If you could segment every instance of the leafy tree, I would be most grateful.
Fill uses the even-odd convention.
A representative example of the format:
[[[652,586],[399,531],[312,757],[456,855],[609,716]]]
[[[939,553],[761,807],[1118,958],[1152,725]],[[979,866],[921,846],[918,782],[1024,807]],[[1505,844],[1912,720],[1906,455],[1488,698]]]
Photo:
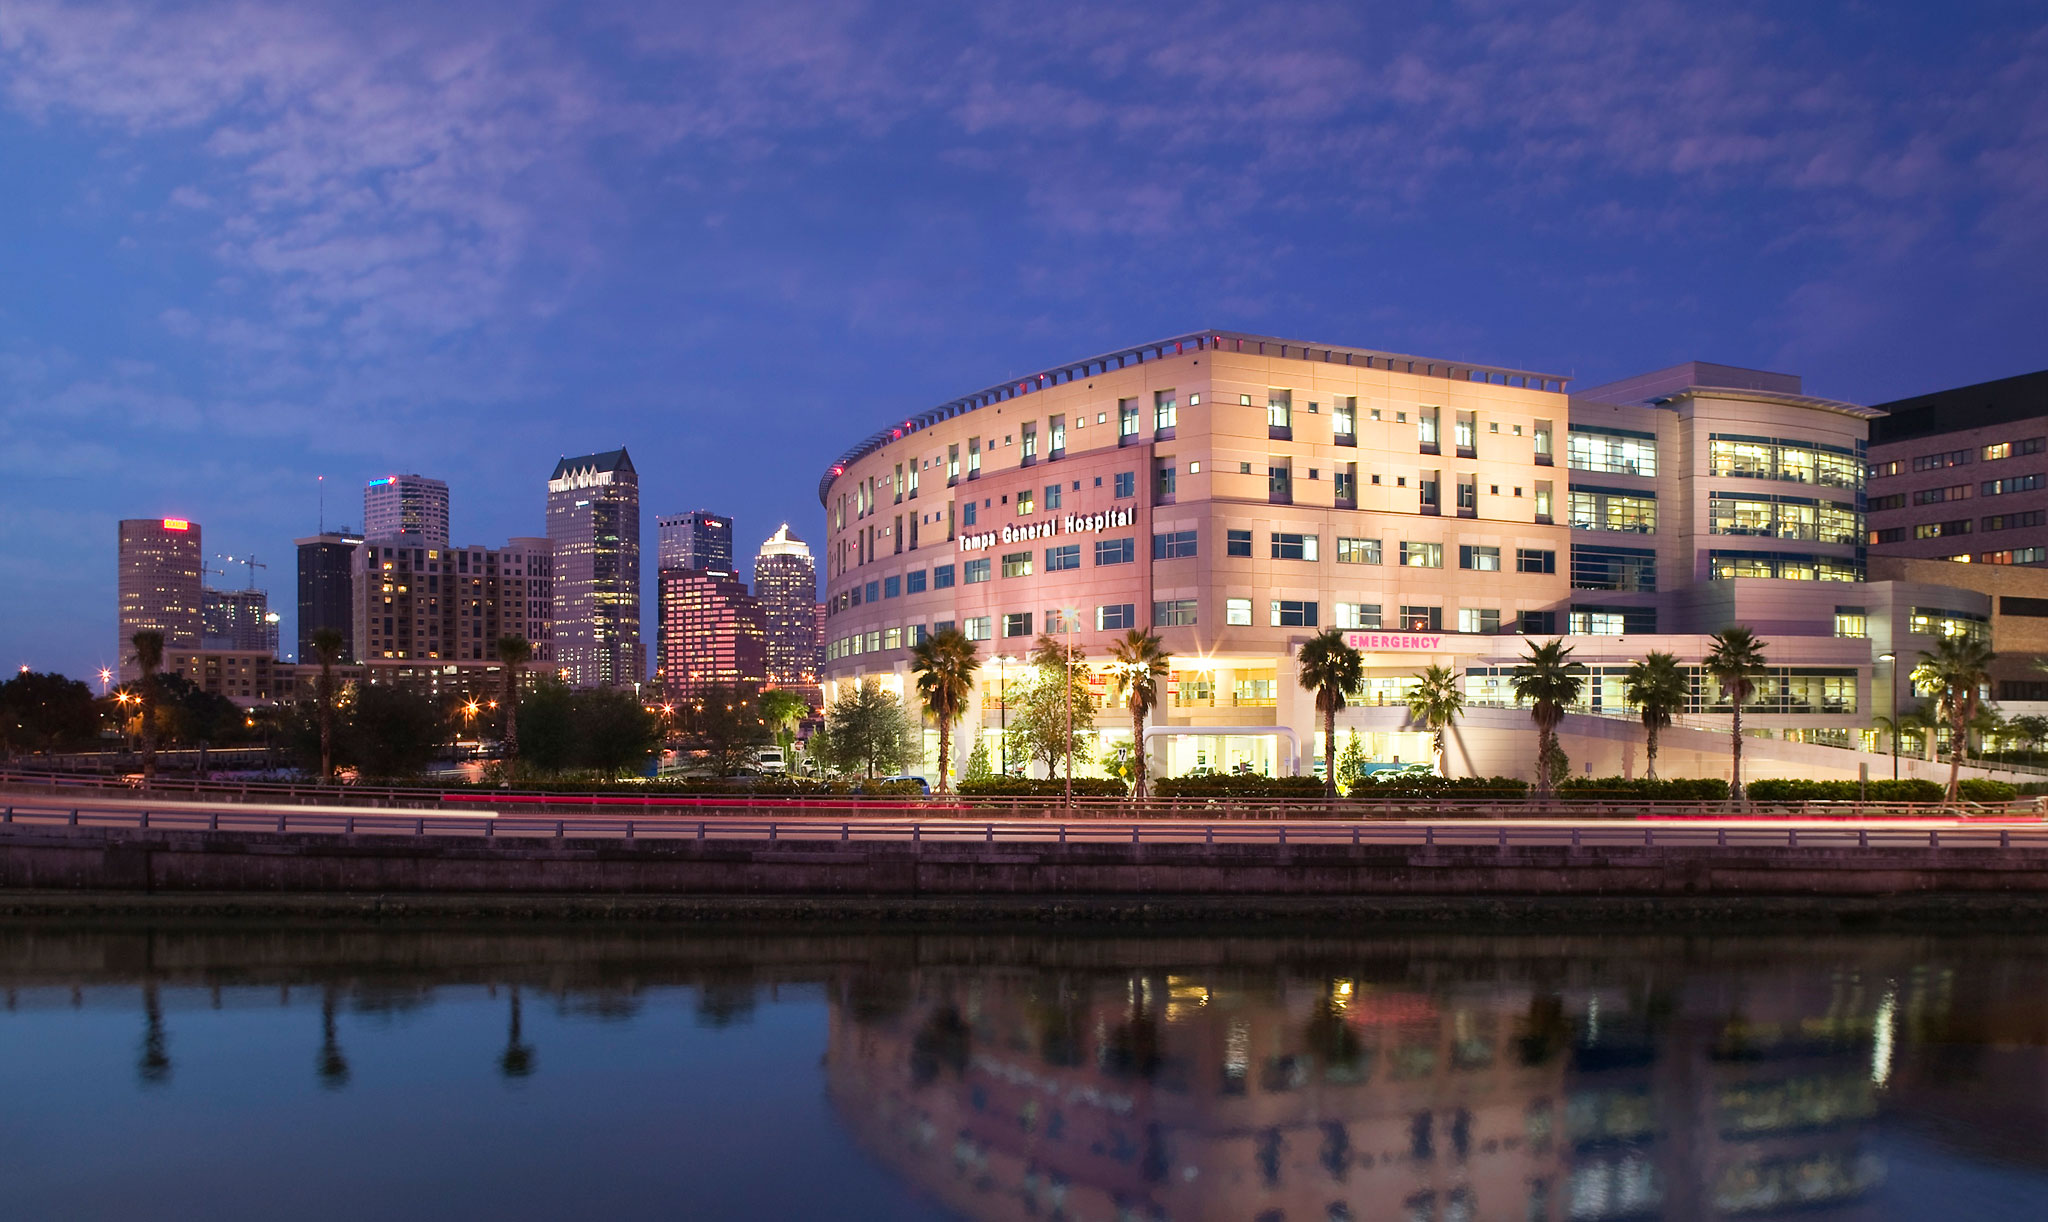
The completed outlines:
[[[911,658],[917,689],[938,731],[938,791],[948,792],[952,729],[964,714],[980,662],[975,644],[956,628],[946,628],[927,637],[913,648]]]
[[[348,755],[363,775],[382,778],[407,777],[421,773],[448,737],[446,722],[440,710],[426,697],[392,684],[366,684],[358,687],[351,702],[347,737]]]
[[[1059,774],[1063,761],[1087,752],[1086,740],[1098,710],[1097,698],[1085,678],[1085,672],[1066,663],[1071,655],[1056,641],[1043,635],[1033,658],[1035,665],[1030,679],[1023,681],[1021,693],[1014,688],[1008,696],[1012,703],[1006,740],[1008,754],[1013,758],[1045,764],[1048,776]]]
[[[133,635],[131,642],[141,674],[138,685],[142,748],[142,775],[145,788],[153,781],[156,770],[157,727],[156,722],[156,676],[163,662],[164,636],[160,631],[146,630]]]
[[[87,744],[97,736],[101,713],[88,685],[54,672],[23,672],[0,684],[0,749],[30,751]]]
[[[1640,710],[1641,721],[1646,731],[1646,777],[1651,780],[1656,780],[1656,763],[1660,730],[1671,725],[1673,713],[1683,709],[1690,694],[1690,684],[1676,657],[1670,653],[1651,651],[1643,659],[1631,665],[1623,679],[1623,699]]]
[[[1732,769],[1730,787],[1731,798],[1738,803],[1743,800],[1741,777],[1742,746],[1741,725],[1741,709],[1756,690],[1756,682],[1765,674],[1768,664],[1764,651],[1766,643],[1757,639],[1749,627],[1731,626],[1709,638],[1713,643],[1704,661],[1704,667],[1731,701]]]
[[[1365,753],[1363,743],[1358,731],[1354,729],[1348,735],[1340,760],[1340,773],[1347,787],[1355,782],[1362,775],[1365,761]]]
[[[1132,716],[1133,740],[1131,756],[1134,797],[1142,800],[1146,795],[1146,779],[1144,726],[1147,716],[1157,702],[1159,680],[1169,673],[1171,657],[1163,648],[1159,636],[1134,626],[1121,638],[1112,644],[1110,680],[1117,698],[1125,703]]]
[[[1362,682],[1362,654],[1346,643],[1342,630],[1332,628],[1317,634],[1302,645],[1299,655],[1299,682],[1302,688],[1312,693],[1324,722],[1325,798],[1331,800],[1336,798],[1335,753],[1335,716],[1345,705],[1347,693],[1355,691]]]
[[[2048,738],[2048,716],[2034,715],[2024,715],[2010,719],[2008,725],[2030,755],[2036,752],[2042,741]]]
[[[871,676],[844,692],[827,711],[828,746],[834,766],[844,771],[863,770],[868,778],[895,773],[912,755],[912,725],[901,703]]]
[[[1934,651],[1920,651],[1920,663],[1910,676],[1916,687],[1933,695],[1935,706],[1951,730],[1950,754],[1951,770],[1944,801],[1951,804],[1958,802],[1961,764],[1967,749],[1969,726],[1982,707],[1981,691],[1990,679],[1989,668],[1995,656],[1987,643],[1952,635],[1939,641]]]
[[[658,718],[641,704],[630,688],[600,688],[574,693],[571,704],[576,732],[577,761],[580,765],[611,777],[640,767],[659,746],[660,731]]]
[[[759,748],[770,734],[759,704],[759,698],[747,688],[713,685],[702,689],[696,697],[683,704],[679,725],[684,744],[703,755],[706,765],[722,776],[734,774],[754,763]]]
[[[1433,663],[1418,675],[1419,683],[1408,693],[1407,704],[1411,715],[1431,732],[1433,752],[1437,758],[1439,775],[1448,777],[1447,731],[1464,709],[1465,697],[1458,676],[1450,667]]]
[[[504,690],[501,700],[504,719],[504,732],[502,738],[502,753],[505,760],[510,761],[518,756],[519,747],[518,711],[521,694],[520,677],[524,665],[531,659],[532,646],[522,635],[502,634],[496,643],[499,659],[503,665]]]
[[[340,631],[330,627],[316,629],[309,641],[320,668],[315,690],[316,712],[320,741],[320,780],[322,784],[331,783],[333,776],[333,746],[336,693],[334,670],[344,651],[344,641]]]
[[[973,781],[986,779],[995,775],[986,736],[976,735],[963,775],[963,780]]]
[[[522,764],[547,773],[556,773],[573,766],[577,755],[575,714],[572,705],[572,694],[566,686],[554,680],[543,680],[525,700],[524,725],[520,730],[518,759]]]
[[[1516,667],[1511,682],[1518,703],[1528,702],[1539,734],[1537,778],[1538,799],[1548,801],[1560,776],[1555,770],[1553,754],[1562,755],[1556,740],[1556,729],[1568,707],[1579,698],[1585,682],[1583,665],[1571,661],[1572,649],[1559,638],[1540,645],[1531,642],[1521,664]]]
[[[205,691],[184,676],[176,673],[161,673],[156,679],[159,730],[175,741],[204,747],[239,735],[245,716],[241,709],[225,696]]]

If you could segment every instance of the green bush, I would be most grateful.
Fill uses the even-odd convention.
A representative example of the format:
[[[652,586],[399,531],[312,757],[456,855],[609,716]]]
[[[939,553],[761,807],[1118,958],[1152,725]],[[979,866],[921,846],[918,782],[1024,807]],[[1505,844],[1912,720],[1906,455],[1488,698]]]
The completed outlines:
[[[1765,802],[1838,801],[1854,802],[1864,797],[1873,802],[1938,802],[1945,796],[1945,787],[1937,782],[1919,779],[1873,780],[1868,783],[1867,790],[1859,792],[1859,782],[1845,780],[1765,779],[1752,782],[1745,786],[1746,796],[1752,800]]]
[[[1371,802],[1376,799],[1431,797],[1441,797],[1471,800],[1493,797],[1518,800],[1526,796],[1530,783],[1518,779],[1500,776],[1482,778],[1473,776],[1452,777],[1405,775],[1390,781],[1363,780],[1353,785],[1347,797],[1355,801]]]
[[[1987,778],[1965,778],[1959,782],[1959,794],[1962,799],[1974,802],[2007,802],[2018,796],[2018,789],[2014,784]]]
[[[1317,799],[1324,795],[1323,781],[1313,776],[1271,777],[1254,774],[1249,775],[1206,773],[1159,779],[1151,787],[1155,796],[1162,798],[1226,798],[1271,799],[1278,798]]]
[[[989,776],[961,780],[956,787],[960,796],[977,797],[1056,797],[1065,795],[1065,778],[1034,778]],[[1101,797],[1126,797],[1130,788],[1123,782],[1113,778],[1077,777],[1073,781],[1073,791],[1076,796]]]
[[[1718,801],[1728,799],[1728,782],[1719,778],[1660,778],[1656,779],[1613,777],[1567,779],[1558,786],[1558,795],[1565,800],[1593,801],[1632,798],[1660,801]]]

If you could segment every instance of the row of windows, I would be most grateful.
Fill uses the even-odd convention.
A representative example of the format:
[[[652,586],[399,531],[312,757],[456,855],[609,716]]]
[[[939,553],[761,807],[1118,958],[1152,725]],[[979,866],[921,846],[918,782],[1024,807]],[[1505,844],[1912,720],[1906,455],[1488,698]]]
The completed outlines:
[[[1863,518],[1850,505],[1790,498],[1747,498],[1712,494],[1709,501],[1709,530],[1710,534],[1759,536],[1854,545],[1864,537]]]
[[[1915,472],[1946,469],[1970,464],[1980,457],[1985,461],[1997,461],[2012,457],[2048,452],[2048,437],[2034,437],[1987,444],[1976,450],[1960,449],[1915,456],[1910,461],[1910,469]],[[1902,460],[1889,460],[1869,465],[1869,475],[1874,478],[1894,476],[1902,473],[1909,464]]]
[[[1747,710],[1793,714],[1841,714],[1858,712],[1859,676],[1852,668],[1771,667],[1755,680],[1752,692],[1743,707]],[[1587,667],[1579,700],[1570,706],[1573,712],[1617,713],[1634,711],[1625,696],[1627,665],[1605,664]],[[1472,666],[1464,672],[1467,704],[1512,707],[1515,702],[1512,689],[1513,667]],[[1688,696],[1683,712],[1691,713],[1727,712],[1731,708],[1728,696],[1701,666],[1687,665],[1680,668],[1687,678]],[[1586,611],[1585,621],[1609,627],[1609,612]],[[1617,635],[1618,630],[1591,635]],[[1575,626],[1581,613],[1574,611]]]
[[[1981,521],[1981,528],[1986,532],[2036,527],[2048,524],[2048,511],[2036,510],[2017,513],[1985,516]],[[1953,537],[1971,533],[1977,526],[1970,518],[1932,523],[1923,523],[1910,528],[1910,538],[1925,539]],[[1903,526],[1870,530],[1867,537],[1871,544],[1886,544],[1904,542],[1909,536],[1908,528]]]
[[[1780,439],[1714,434],[1709,437],[1709,470],[1712,475],[1792,481],[1831,487],[1858,489],[1864,487],[1865,465],[1854,451],[1823,445]]]
[[[1714,579],[1757,578],[1859,582],[1865,580],[1862,562],[1835,557],[1785,553],[1730,551],[1712,551],[1709,556],[1710,576]]]
[[[1652,476],[1657,474],[1656,443],[1651,435],[1618,430],[1572,428],[1568,434],[1567,464],[1570,469],[1604,473]]]

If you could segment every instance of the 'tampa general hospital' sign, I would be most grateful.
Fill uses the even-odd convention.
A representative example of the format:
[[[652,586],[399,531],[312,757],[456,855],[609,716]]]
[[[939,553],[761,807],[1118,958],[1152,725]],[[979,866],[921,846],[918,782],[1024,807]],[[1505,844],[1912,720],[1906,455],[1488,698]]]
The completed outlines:
[[[1064,534],[1090,534],[1135,524],[1135,507],[1124,507],[1090,514],[1070,514],[1037,522],[1006,525],[999,531],[964,534],[958,537],[957,550],[962,552],[979,550],[998,545],[1006,545]]]

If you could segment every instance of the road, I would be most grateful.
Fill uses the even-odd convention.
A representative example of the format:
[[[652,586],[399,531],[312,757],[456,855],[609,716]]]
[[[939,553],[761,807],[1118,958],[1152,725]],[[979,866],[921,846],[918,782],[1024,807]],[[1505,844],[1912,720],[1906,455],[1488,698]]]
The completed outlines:
[[[117,828],[342,835],[407,835],[507,840],[606,839],[784,842],[902,842],[949,845],[980,843],[1365,845],[1653,847],[1910,848],[2048,848],[2048,825],[2038,816],[1842,820],[1725,817],[1667,818],[1197,820],[1156,818],[988,819],[911,813],[830,815],[727,812],[622,815],[443,809],[410,811],[356,807],[92,798],[0,797],[0,826]]]

